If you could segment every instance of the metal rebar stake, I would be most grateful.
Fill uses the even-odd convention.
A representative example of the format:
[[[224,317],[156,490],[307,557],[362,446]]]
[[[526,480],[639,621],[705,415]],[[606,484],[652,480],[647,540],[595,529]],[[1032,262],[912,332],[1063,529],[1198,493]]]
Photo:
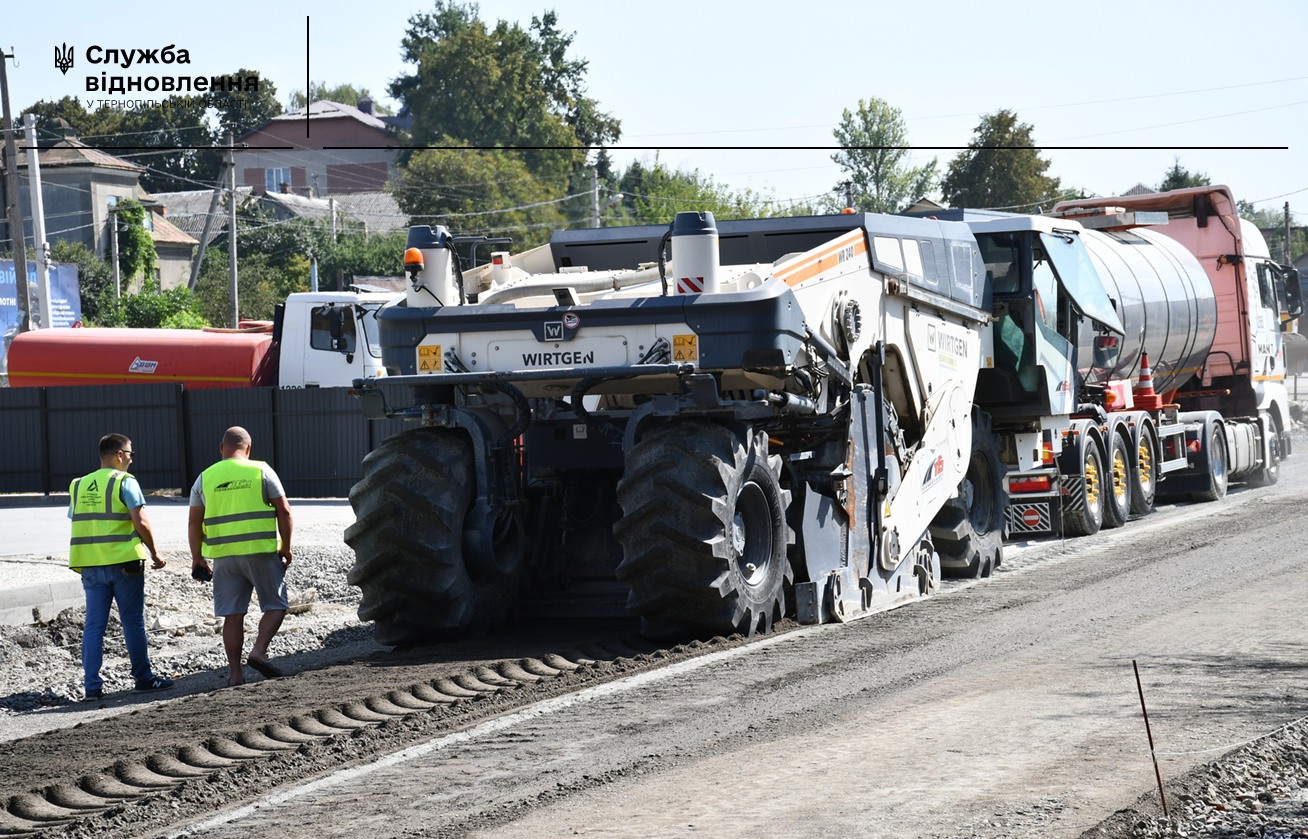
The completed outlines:
[[[1168,811],[1159,768],[1150,726],[1137,663],[1133,658],[1132,662],[1148,739],[1150,752],[1154,768],[1164,816],[1170,818]]]

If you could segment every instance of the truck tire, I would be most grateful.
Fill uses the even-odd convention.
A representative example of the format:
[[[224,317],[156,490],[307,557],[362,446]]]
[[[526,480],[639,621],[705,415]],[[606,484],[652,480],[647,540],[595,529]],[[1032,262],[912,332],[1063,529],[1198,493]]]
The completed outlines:
[[[346,579],[361,589],[362,598],[358,611],[361,620],[373,621],[377,642],[390,646],[404,646],[485,633],[505,622],[516,599],[516,575],[481,566],[474,575],[464,560],[464,528],[472,501],[475,482],[470,441],[449,430],[418,429],[394,435],[362,460],[363,476],[348,494],[357,519],[345,532],[345,541],[354,551],[357,558]]]
[[[1225,434],[1215,422],[1208,422],[1206,426],[1205,433],[1208,439],[1208,466],[1207,485],[1204,490],[1191,496],[1194,501],[1209,502],[1218,501],[1225,497],[1228,484],[1227,464],[1228,464]]]
[[[786,589],[794,576],[787,557],[791,533],[786,517],[790,494],[779,486],[781,458],[768,456],[766,437],[747,432],[743,435],[706,420],[671,422],[648,433],[629,451],[624,475],[618,484],[618,500],[624,514],[614,530],[624,553],[615,575],[630,585],[629,610],[640,616],[643,634],[656,638],[766,632],[784,616]]]
[[[1273,414],[1270,424],[1270,441],[1271,461],[1255,472],[1247,479],[1246,484],[1251,487],[1262,487],[1275,485],[1279,480],[1279,463],[1281,459],[1281,430],[1278,421]]]
[[[950,577],[981,578],[989,577],[1001,564],[1003,532],[1007,502],[1003,481],[1005,470],[988,413],[973,410],[972,419],[972,450],[966,473],[955,494],[935,517],[930,528],[932,540],[940,557],[942,574]]]
[[[1157,474],[1159,445],[1153,426],[1146,423],[1140,427],[1134,467],[1132,474],[1133,481],[1130,510],[1133,515],[1145,515],[1154,511],[1158,486],[1158,478]]]
[[[1104,483],[1104,512],[1102,525],[1105,530],[1123,526],[1130,516],[1132,503],[1133,473],[1128,439],[1117,429],[1112,432],[1107,448],[1108,459]]]
[[[1068,485],[1069,492],[1064,498],[1063,516],[1065,533],[1072,536],[1089,536],[1097,533],[1103,524],[1106,504],[1104,482],[1105,474],[1103,458],[1097,441],[1091,437],[1085,437],[1077,465],[1078,473]]]

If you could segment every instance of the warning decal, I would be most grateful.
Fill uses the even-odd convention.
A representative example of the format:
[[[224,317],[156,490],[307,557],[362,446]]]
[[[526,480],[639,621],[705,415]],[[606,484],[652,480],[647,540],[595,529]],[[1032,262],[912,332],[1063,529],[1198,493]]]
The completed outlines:
[[[677,334],[673,336],[673,362],[698,362],[698,335],[692,334]]]
[[[442,371],[442,345],[422,345],[417,347],[417,372],[422,373],[433,373]]]

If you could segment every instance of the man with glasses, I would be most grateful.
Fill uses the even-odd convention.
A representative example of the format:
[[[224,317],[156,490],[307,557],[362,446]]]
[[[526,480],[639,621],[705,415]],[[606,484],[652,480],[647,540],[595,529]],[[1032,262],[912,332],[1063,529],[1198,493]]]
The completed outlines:
[[[85,695],[88,700],[103,699],[103,681],[100,674],[103,661],[103,641],[112,604],[116,602],[131,665],[136,692],[170,689],[174,681],[154,675],[149,659],[144,618],[144,559],[150,558],[154,569],[164,568],[166,562],[158,555],[151,527],[145,513],[143,495],[136,479],[127,471],[133,459],[133,444],[126,436],[114,433],[103,436],[99,444],[100,468],[71,482],[69,514],[72,524],[69,557],[70,568],[81,574],[86,601],[86,617],[82,643]]]

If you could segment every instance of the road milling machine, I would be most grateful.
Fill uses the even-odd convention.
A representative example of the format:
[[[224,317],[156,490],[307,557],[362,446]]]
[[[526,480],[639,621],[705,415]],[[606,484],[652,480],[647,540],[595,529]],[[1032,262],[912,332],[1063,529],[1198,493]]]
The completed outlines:
[[[998,564],[1003,523],[1002,466],[987,416],[972,406],[992,312],[981,254],[967,224],[872,214],[718,222],[708,213],[679,213],[671,225],[560,231],[541,247],[464,271],[448,229],[412,227],[405,259],[410,280],[404,298],[377,315],[386,375],[353,383],[368,417],[409,419],[415,424],[370,452],[350,499],[358,517],[345,536],[357,555],[348,580],[362,590],[360,617],[374,622],[380,642],[406,644],[486,632],[528,608],[580,616],[624,603],[651,638],[766,632],[785,614],[806,622],[852,619],[895,601],[930,594],[939,583],[941,559],[966,569]],[[968,474],[990,482],[964,505],[957,490]]]

